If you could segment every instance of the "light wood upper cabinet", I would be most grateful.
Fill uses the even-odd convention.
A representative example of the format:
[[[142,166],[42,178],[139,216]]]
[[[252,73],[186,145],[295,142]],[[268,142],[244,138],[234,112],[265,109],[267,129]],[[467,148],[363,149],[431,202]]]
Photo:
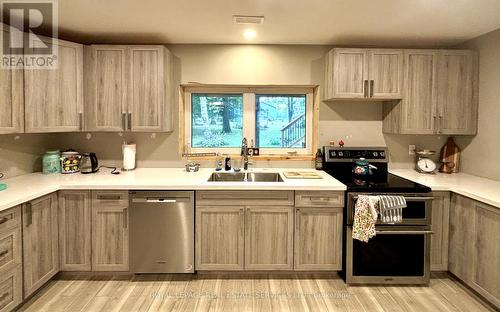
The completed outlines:
[[[85,49],[86,92],[86,130],[91,131],[123,131],[146,132],[165,132],[172,131],[172,107],[175,97],[175,89],[173,79],[173,56],[164,46],[154,45],[91,45]]]
[[[434,192],[433,195],[434,199],[432,203],[432,222],[431,229],[434,233],[431,237],[431,271],[448,271],[448,250],[449,228],[450,192]]]
[[[31,201],[23,205],[23,258],[24,292],[24,298],[26,298],[54,276],[59,270],[58,243],[57,194],[54,193]]]
[[[325,58],[325,88],[324,99],[397,99],[401,98],[403,58],[402,50],[384,49],[357,49],[335,48],[328,53]]]
[[[293,270],[293,207],[249,206],[246,207],[245,242],[245,270]]]
[[[295,208],[295,237],[294,252],[295,270],[313,271],[320,270],[341,270],[342,266],[341,258],[342,254],[342,220],[343,208],[327,207],[329,208]]]
[[[47,45],[57,45],[58,52],[57,59],[58,64],[56,69],[24,69],[24,78],[25,118],[25,130],[29,133],[74,131],[81,131],[83,128],[83,45],[61,40],[46,38],[41,39]]]
[[[365,49],[332,49],[327,55],[325,60],[326,64],[325,73],[325,99],[331,99],[335,98],[340,99],[361,99],[366,98],[367,94],[368,64],[368,51]]]
[[[238,206],[232,207],[228,206],[200,206],[196,208],[196,270],[244,270],[244,206]]]
[[[400,99],[402,96],[403,70],[403,50],[377,49],[373,49],[369,51],[369,68],[368,72],[369,78],[369,97],[375,99]]]
[[[59,244],[60,266],[62,271],[91,271],[91,208],[90,191],[61,191],[59,194],[59,205],[58,209],[59,213]]]
[[[127,124],[127,115],[128,111],[127,100],[127,73],[128,69],[127,62],[127,47],[116,45],[94,45],[85,47],[85,129],[88,131],[125,131],[128,129]]]
[[[478,60],[477,53],[473,51],[464,51],[444,50],[439,53],[437,65],[437,93],[439,128],[438,133],[446,134],[473,135],[477,133],[478,88]]]
[[[403,99],[399,102],[390,102],[384,103],[384,116],[383,129],[384,133],[411,134],[429,134],[472,135],[477,133],[478,87],[477,83],[478,75],[478,56],[474,51],[452,50],[404,50],[404,76]]]
[[[24,132],[24,84],[23,69],[4,69],[0,68],[0,134],[15,133],[20,133]],[[0,23],[0,31],[7,32],[4,25]]]
[[[128,191],[92,191],[92,271],[129,271],[129,248],[128,207]]]

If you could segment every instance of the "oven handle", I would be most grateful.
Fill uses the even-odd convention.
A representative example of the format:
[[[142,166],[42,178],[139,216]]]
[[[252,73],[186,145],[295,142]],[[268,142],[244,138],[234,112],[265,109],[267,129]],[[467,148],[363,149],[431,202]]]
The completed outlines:
[[[400,231],[394,230],[393,231],[390,230],[386,231],[376,231],[377,236],[379,234],[434,234],[434,232],[432,231],[427,230],[421,231],[417,230],[413,231],[409,230],[404,230]]]
[[[404,196],[405,200],[415,201],[416,200],[432,200],[435,198],[433,197],[415,197],[407,196],[409,197]],[[351,197],[354,199],[358,199],[359,197],[358,195]]]

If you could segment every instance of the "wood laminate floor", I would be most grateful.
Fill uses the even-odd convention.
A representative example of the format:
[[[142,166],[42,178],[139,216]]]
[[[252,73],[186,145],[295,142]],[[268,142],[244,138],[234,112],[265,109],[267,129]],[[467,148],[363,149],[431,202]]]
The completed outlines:
[[[346,286],[342,279],[336,275],[314,274],[256,274],[252,275],[234,274],[216,274],[187,276],[169,275],[139,275],[135,276],[71,275],[61,276],[50,282],[28,302],[21,307],[19,311],[45,311],[49,312],[66,311],[237,311],[418,311],[492,311],[460,284],[446,275],[433,275],[429,287],[413,286]]]

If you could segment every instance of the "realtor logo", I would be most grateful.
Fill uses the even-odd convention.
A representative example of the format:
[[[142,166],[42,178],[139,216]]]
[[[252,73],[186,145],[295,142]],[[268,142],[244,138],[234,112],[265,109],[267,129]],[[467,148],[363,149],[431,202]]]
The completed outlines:
[[[57,36],[57,2],[48,0],[33,1],[13,0],[3,0],[1,3],[2,20],[1,43],[1,68],[54,69],[57,65],[57,46],[53,42]],[[44,37],[36,35],[43,32]]]

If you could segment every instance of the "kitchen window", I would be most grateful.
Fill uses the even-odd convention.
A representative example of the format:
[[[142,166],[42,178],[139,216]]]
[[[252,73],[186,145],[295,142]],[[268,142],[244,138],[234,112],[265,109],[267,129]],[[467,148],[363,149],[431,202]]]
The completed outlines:
[[[314,109],[315,105],[314,101],[315,87],[275,86],[266,87],[236,86],[225,87],[213,86],[184,86],[183,91],[183,102],[184,123],[181,128],[182,153],[216,152],[235,155],[240,154],[242,139],[247,138],[250,146],[259,147],[261,156],[312,156],[314,151]]]

